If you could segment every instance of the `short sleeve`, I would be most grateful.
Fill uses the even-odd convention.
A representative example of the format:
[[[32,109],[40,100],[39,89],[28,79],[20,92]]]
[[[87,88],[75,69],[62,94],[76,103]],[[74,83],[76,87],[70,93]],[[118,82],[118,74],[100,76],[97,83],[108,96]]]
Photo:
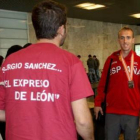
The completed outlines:
[[[86,98],[86,97],[94,95],[93,90],[92,91],[91,85],[88,79],[88,77],[84,68],[82,64],[82,62],[77,62],[79,63],[74,64],[71,69],[71,80],[70,89],[71,97],[71,101],[74,101],[79,99]]]

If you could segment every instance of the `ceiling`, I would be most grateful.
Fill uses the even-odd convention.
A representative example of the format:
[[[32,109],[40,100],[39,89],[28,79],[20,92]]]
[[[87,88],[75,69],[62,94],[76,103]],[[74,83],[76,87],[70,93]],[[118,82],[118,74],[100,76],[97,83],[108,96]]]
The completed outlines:
[[[129,15],[137,13],[140,13],[140,0],[54,0],[56,1],[66,5],[66,6],[68,10],[68,17],[82,19],[90,20],[107,22],[116,23],[126,24],[139,25],[140,27],[140,19],[134,18],[130,16]],[[34,5],[43,0],[0,0],[0,9],[4,9],[9,10],[27,12],[31,12]],[[93,10],[85,10],[74,7],[74,6],[84,2],[93,2],[93,3],[106,5],[106,8]]]

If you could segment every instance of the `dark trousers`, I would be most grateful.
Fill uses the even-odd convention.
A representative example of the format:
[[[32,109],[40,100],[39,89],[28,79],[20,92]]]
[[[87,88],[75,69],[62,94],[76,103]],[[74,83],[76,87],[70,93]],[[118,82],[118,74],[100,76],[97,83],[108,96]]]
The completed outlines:
[[[108,114],[106,114],[105,130],[105,134],[106,140],[118,140],[122,129],[124,133],[124,139],[127,140],[137,140],[138,132],[137,132],[139,125],[139,117],[136,116],[126,115],[109,114]]]
[[[95,140],[105,140],[105,124],[101,122],[96,120],[94,115],[94,110],[92,110],[92,116],[94,116],[93,118],[94,126],[94,132]],[[112,138],[112,140],[113,140],[113,139]]]
[[[94,132],[95,140],[105,140],[105,126],[104,125],[100,123],[95,120],[94,123]]]
[[[2,137],[3,140],[5,140],[5,122],[0,122],[0,133]]]

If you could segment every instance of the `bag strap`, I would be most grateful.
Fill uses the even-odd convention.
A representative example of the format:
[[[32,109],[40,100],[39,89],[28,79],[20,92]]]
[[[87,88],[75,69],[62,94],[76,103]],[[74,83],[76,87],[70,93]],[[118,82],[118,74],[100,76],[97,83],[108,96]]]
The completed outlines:
[[[110,65],[109,66],[107,75],[106,82],[104,90],[105,96],[105,103],[106,101],[106,96],[109,82],[110,76],[110,70],[113,59],[110,60]]]

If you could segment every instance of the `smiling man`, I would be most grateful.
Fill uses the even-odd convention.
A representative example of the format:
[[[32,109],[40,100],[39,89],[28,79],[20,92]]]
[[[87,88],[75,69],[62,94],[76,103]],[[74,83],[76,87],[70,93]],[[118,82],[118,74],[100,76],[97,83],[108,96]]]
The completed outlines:
[[[111,59],[113,60],[111,66],[110,72],[110,76],[107,93],[106,104],[107,106],[106,111],[105,130],[105,134],[106,140],[118,140],[121,130],[123,130],[124,134],[125,140],[136,140],[137,138],[137,131],[139,123],[139,119],[140,101],[140,73],[135,71],[140,71],[140,57],[136,55],[136,54],[132,49],[132,48],[134,41],[134,34],[132,29],[128,27],[123,27],[118,33],[118,41],[120,45],[121,50],[115,52],[110,56],[108,58],[104,66],[103,72],[102,75],[98,88],[98,94],[96,98],[95,99],[95,114],[97,119],[99,110],[103,115],[103,112],[101,106],[101,102],[103,102],[105,95],[104,91],[106,80],[106,78],[109,66]]]

